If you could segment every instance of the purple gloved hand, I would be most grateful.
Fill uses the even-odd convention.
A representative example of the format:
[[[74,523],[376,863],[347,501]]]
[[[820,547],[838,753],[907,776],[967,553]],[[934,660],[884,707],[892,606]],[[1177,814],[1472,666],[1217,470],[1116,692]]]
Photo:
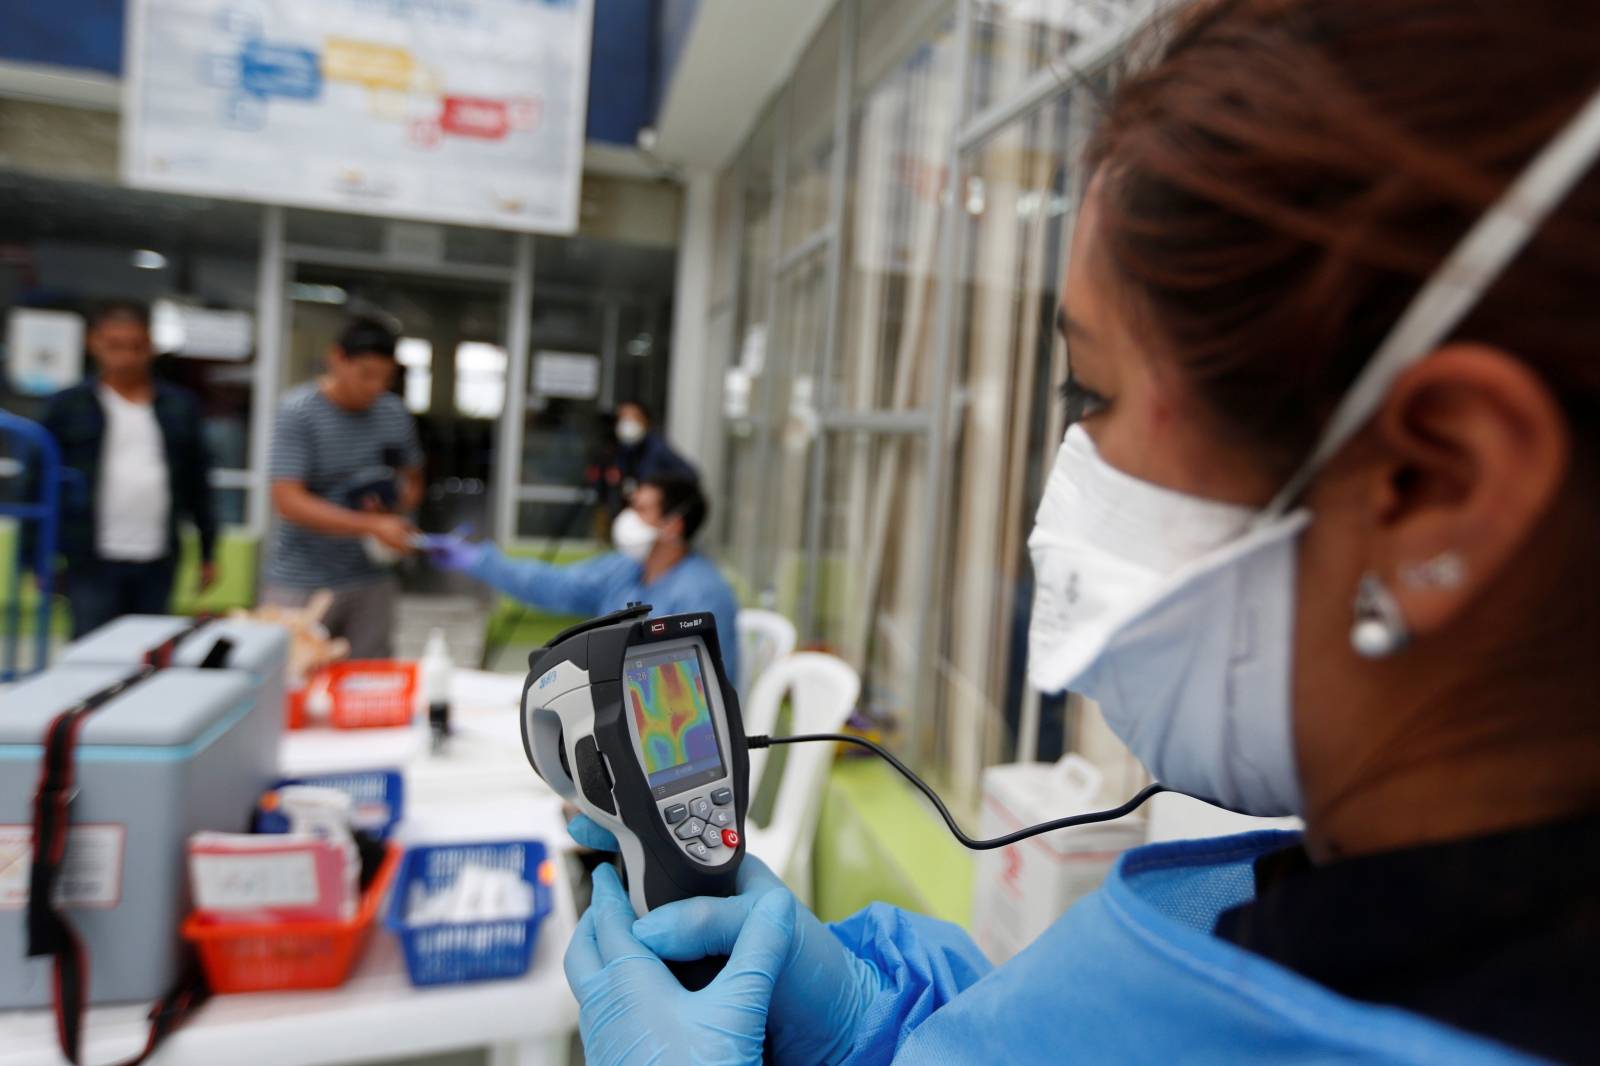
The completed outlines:
[[[451,571],[466,571],[475,567],[489,549],[485,543],[469,541],[464,533],[459,530],[449,534],[429,535],[424,538],[423,550],[433,565],[441,569]]]

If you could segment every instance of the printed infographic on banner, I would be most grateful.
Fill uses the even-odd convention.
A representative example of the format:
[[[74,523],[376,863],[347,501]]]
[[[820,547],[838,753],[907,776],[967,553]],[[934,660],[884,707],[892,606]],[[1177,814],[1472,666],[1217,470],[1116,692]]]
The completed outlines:
[[[581,175],[593,0],[129,0],[122,173],[130,185],[195,194],[551,233],[574,232]]]

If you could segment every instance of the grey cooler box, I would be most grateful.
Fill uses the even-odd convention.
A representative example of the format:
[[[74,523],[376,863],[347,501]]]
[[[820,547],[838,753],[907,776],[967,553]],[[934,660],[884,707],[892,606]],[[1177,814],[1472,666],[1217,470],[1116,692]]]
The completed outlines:
[[[70,830],[60,887],[63,911],[81,938],[88,958],[90,1003],[155,1000],[174,983],[179,971],[179,927],[188,909],[186,840],[200,830],[245,831],[258,796],[272,781],[259,753],[259,736],[245,727],[259,705],[259,679],[247,670],[173,668],[157,672],[89,715],[80,733],[76,753],[76,794],[70,805]],[[51,1002],[51,959],[26,957],[26,909],[32,814],[45,730],[59,713],[131,673],[129,666],[59,666],[0,693],[0,1008],[41,1007]]]
[[[285,683],[288,649],[288,634],[282,626],[240,619],[224,619],[210,622],[183,639],[175,651],[171,666],[199,667],[222,638],[231,645],[222,666],[249,671],[259,679],[260,693],[256,705],[241,728],[251,736],[262,772],[276,778],[278,749],[285,718]],[[191,625],[190,619],[158,616],[127,616],[110,623],[66,647],[57,660],[59,665],[140,665],[147,653]]]

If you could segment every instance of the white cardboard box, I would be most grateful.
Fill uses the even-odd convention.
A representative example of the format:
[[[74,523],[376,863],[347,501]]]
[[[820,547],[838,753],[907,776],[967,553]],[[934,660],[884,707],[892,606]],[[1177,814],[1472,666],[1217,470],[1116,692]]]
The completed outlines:
[[[973,923],[974,939],[996,965],[1012,957],[1056,921],[1072,903],[1096,890],[1121,852],[1145,842],[1145,820],[1137,813],[1116,821],[1072,828],[1039,835],[1001,849],[979,853],[976,868]],[[996,766],[984,771],[981,835],[990,838],[1045,821],[1101,808],[1101,776],[1091,763],[1077,755],[1068,755],[1056,764],[1036,763]]]

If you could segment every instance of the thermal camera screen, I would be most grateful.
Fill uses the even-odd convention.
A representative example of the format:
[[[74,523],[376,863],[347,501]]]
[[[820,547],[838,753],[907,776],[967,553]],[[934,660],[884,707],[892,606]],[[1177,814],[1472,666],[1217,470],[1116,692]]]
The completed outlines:
[[[652,792],[658,799],[718,779],[724,772],[698,647],[692,645],[650,654],[629,653],[624,680],[624,695],[643,767]]]

